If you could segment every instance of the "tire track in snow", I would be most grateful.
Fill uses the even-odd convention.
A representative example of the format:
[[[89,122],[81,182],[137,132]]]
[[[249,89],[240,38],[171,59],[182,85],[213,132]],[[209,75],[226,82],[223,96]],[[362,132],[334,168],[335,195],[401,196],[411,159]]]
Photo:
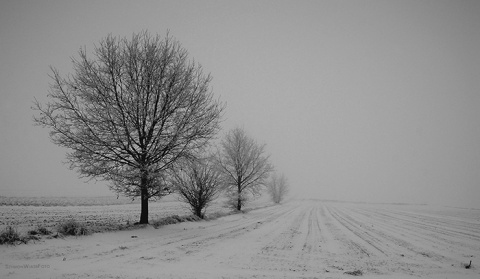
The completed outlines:
[[[362,252],[368,256],[375,254],[379,255],[378,254],[379,251],[381,255],[386,255],[384,251],[375,242],[380,243],[378,239],[364,230],[360,224],[360,226],[354,222],[352,220],[346,213],[342,212],[337,208],[330,207],[329,211],[333,218],[354,235],[358,237],[362,242],[366,243],[366,246],[361,244],[354,241],[353,245],[357,246]],[[375,249],[369,249],[368,247],[371,247]]]

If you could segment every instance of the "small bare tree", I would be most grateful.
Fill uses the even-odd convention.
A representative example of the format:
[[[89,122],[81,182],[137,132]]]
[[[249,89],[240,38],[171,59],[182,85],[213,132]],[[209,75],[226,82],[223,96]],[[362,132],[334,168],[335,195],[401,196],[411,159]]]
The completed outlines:
[[[172,180],[176,192],[178,192],[182,200],[190,205],[192,213],[203,219],[205,216],[205,210],[209,205],[218,195],[220,188],[220,174],[210,158],[203,159],[195,159],[185,160],[173,171]]]
[[[177,159],[184,157],[206,145],[220,128],[219,124],[223,105],[214,99],[209,87],[211,76],[203,74],[201,66],[188,60],[187,51],[175,40],[168,35],[163,39],[159,36],[151,36],[147,31],[132,35],[131,39],[114,37],[110,35],[104,39],[94,48],[92,60],[84,47],[79,50],[79,58],[72,59],[74,73],[65,77],[61,76],[58,71],[52,68],[52,83],[48,103],[41,105],[36,99],[33,109],[40,113],[33,118],[36,124],[51,129],[50,138],[56,144],[71,150],[66,154],[71,168],[78,170],[81,176],[112,181],[111,190],[130,197],[141,197],[140,223],[144,224],[148,223],[148,201],[170,193],[171,189],[165,184],[167,171]]]
[[[289,191],[289,187],[288,182],[286,178],[283,174],[279,176],[277,174],[273,174],[267,186],[267,190],[271,198],[274,203],[278,204],[282,202]]]
[[[235,128],[227,133],[221,144],[221,148],[216,156],[217,164],[222,176],[222,180],[225,185],[230,200],[238,211],[241,209],[248,199],[248,195],[259,195],[273,167],[269,162],[269,157],[265,155],[265,145],[259,145],[256,141],[249,137],[243,129],[239,128]]]

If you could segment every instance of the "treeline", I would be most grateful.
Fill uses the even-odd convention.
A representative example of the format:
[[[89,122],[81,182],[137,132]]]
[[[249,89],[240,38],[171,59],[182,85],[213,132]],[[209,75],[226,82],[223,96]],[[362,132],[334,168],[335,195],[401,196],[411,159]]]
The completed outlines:
[[[130,38],[109,35],[94,46],[92,51],[87,51],[86,47],[80,48],[77,57],[72,58],[73,73],[62,76],[56,68],[51,68],[51,84],[47,102],[43,103],[35,100],[33,109],[37,112],[34,118],[35,124],[49,129],[52,142],[67,149],[67,162],[84,178],[109,181],[109,189],[123,196],[140,199],[141,207],[140,224],[148,223],[148,202],[177,191],[190,206],[194,214],[203,218],[205,207],[221,192],[227,193],[232,207],[239,211],[250,197],[258,195],[269,183],[269,192],[275,202],[280,202],[285,192],[286,178],[274,176],[268,184],[268,179],[273,170],[265,151],[265,146],[257,143],[239,128],[229,131],[218,147],[212,147],[212,141],[221,129],[220,124],[225,107],[214,95],[210,87],[211,75],[204,73],[201,65],[188,58],[188,54],[178,41],[168,34],[163,38],[145,31],[135,34]]]

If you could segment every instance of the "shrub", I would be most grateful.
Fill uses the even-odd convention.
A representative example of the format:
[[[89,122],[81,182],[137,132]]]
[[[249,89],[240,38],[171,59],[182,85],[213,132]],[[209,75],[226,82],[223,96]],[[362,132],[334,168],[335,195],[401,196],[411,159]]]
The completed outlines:
[[[37,229],[32,230],[28,231],[28,234],[32,236],[41,235],[49,235],[53,233],[45,227],[43,226],[38,226]]]
[[[83,235],[87,235],[91,234],[90,230],[88,229],[82,224],[73,219],[70,219],[60,224],[58,228],[58,232],[65,235],[71,235],[76,236]]]
[[[177,215],[173,215],[175,216],[171,216],[160,219],[153,222],[153,226],[156,227],[162,226],[165,225],[174,224],[179,223],[179,216]]]
[[[348,271],[343,273],[346,274],[356,276],[362,276],[363,274],[364,273],[360,270],[357,270],[353,271]]]
[[[10,244],[14,245],[18,242],[27,243],[28,239],[19,235],[16,229],[11,226],[7,226],[0,235],[0,244]]]
[[[52,234],[52,231],[48,230],[47,228],[43,226],[39,226],[37,229],[37,232],[38,230],[39,234],[44,235],[48,235]]]
[[[187,216],[183,218],[184,221],[188,221],[193,222],[201,220],[201,218],[196,215],[189,215],[191,216]]]
[[[181,217],[177,215],[173,215],[168,217],[162,218],[153,222],[152,225],[156,228],[157,228],[164,225],[174,224],[183,222],[192,221],[192,222],[201,220],[201,218],[195,215],[185,216]]]
[[[240,194],[234,191],[227,191],[228,198],[226,202],[226,206],[231,209],[236,211],[240,211],[239,206],[240,204],[240,208],[244,208],[242,207],[247,203],[248,199],[247,193],[240,193]]]

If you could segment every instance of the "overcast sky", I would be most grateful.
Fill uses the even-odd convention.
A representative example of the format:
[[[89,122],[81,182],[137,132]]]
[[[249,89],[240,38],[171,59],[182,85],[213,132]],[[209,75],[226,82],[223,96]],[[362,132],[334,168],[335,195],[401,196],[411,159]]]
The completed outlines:
[[[294,192],[312,198],[375,202],[405,202],[480,207],[480,1],[169,1],[12,1],[0,2],[0,195],[25,196],[113,195],[102,181],[85,183],[63,163],[66,151],[50,142],[47,130],[33,125],[31,105],[34,98],[45,102],[48,91],[50,64],[65,74],[71,72],[70,58],[76,56],[79,48],[85,46],[89,50],[108,34],[127,36],[144,29],[165,36],[167,29],[213,77],[212,91],[227,103],[222,134],[236,126],[244,127],[251,137],[266,145],[275,168],[287,176]]]

